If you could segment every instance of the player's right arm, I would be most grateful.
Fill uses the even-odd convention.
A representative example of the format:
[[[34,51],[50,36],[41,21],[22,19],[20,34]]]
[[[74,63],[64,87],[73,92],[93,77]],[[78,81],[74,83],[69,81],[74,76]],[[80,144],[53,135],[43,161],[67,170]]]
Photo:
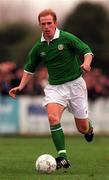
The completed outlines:
[[[20,83],[19,86],[16,87],[11,89],[9,92],[9,94],[12,98],[16,99],[16,95],[23,90],[23,89],[28,83],[32,77],[33,75],[29,73],[25,72],[24,72]]]
[[[30,51],[27,57],[27,61],[24,67],[24,70],[22,78],[20,83],[19,86],[16,87],[11,89],[9,92],[9,95],[13,98],[15,99],[17,94],[23,90],[23,89],[28,83],[31,79],[33,75],[35,72],[36,67],[37,67],[40,62],[40,57],[38,55],[37,51],[38,43],[36,43]]]

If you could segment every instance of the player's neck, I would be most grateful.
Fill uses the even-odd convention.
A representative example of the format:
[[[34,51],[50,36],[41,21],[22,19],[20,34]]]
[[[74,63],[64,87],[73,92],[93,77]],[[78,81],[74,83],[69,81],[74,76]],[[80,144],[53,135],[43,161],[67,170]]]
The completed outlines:
[[[54,36],[51,36],[47,37],[49,36],[44,36],[44,37],[47,42],[53,41],[52,40]]]
[[[45,39],[49,44],[50,40],[51,42],[54,37],[55,33],[55,32],[54,30],[54,33],[52,35],[48,35],[44,34],[43,35]]]

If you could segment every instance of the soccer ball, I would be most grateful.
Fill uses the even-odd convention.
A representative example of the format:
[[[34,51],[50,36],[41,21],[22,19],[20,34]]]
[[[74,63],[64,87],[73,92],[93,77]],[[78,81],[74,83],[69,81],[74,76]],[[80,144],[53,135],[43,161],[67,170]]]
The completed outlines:
[[[56,161],[54,157],[48,154],[44,154],[40,156],[39,156],[36,161],[35,166],[36,166],[36,170],[41,173],[51,173],[55,171],[56,169]]]

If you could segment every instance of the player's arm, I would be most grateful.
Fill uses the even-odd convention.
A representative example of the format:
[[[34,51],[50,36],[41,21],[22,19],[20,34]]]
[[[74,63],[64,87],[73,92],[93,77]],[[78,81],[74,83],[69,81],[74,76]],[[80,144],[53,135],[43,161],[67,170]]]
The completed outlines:
[[[16,98],[16,94],[17,94],[23,90],[23,89],[28,83],[32,77],[35,72],[36,68],[38,65],[40,61],[40,57],[38,56],[37,49],[37,42],[30,51],[27,57],[27,61],[24,67],[24,72],[20,83],[19,86],[16,87],[11,89],[9,92],[9,95],[13,98],[15,99]]]
[[[84,58],[83,62],[81,66],[81,67],[83,70],[84,71],[89,72],[91,69],[91,63],[93,58],[93,54],[89,46],[82,41],[77,37],[73,35],[71,35],[70,38],[70,44],[73,49],[73,51],[74,49],[76,53],[82,55]]]
[[[23,90],[23,89],[28,83],[32,77],[32,74],[25,72],[24,72],[20,83],[19,86],[16,87],[11,89],[9,92],[9,95],[13,98],[15,99],[17,94]]]
[[[82,65],[81,66],[81,67],[84,71],[89,72],[91,69],[91,64],[93,57],[94,56],[90,53],[89,53],[85,55],[84,56],[84,61]]]

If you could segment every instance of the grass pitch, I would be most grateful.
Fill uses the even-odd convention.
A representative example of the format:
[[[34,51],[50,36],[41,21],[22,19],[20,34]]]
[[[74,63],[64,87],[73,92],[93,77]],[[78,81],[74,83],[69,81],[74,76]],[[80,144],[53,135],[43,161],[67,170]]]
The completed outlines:
[[[109,180],[109,137],[101,136],[95,137],[93,142],[91,143],[87,143],[81,135],[76,137],[74,136],[70,137],[66,137],[66,147],[72,167],[66,172],[62,170],[55,171],[54,173],[50,174],[39,174],[35,169],[35,161],[38,156],[45,153],[48,153],[56,157],[56,151],[50,137],[0,137],[0,180]]]

